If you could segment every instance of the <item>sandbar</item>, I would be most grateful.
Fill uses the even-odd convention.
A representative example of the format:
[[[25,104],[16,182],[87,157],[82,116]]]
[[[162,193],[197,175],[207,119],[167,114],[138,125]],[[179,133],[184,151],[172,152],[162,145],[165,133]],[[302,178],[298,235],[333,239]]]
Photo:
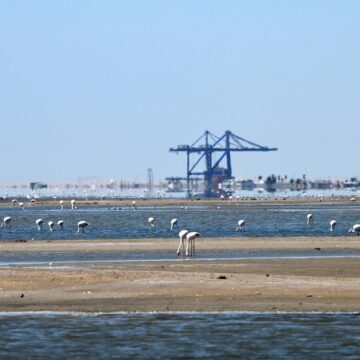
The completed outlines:
[[[324,311],[360,311],[360,258],[354,258],[257,259],[207,260],[179,258],[175,254],[177,239],[127,239],[123,240],[95,240],[37,241],[24,243],[6,242],[0,244],[0,255],[5,253],[62,252],[104,252],[121,251],[125,252],[152,251],[173,252],[174,260],[166,261],[135,261],[110,263],[102,262],[84,264],[80,263],[48,265],[22,265],[0,266],[0,311],[83,311],[87,312],[140,311]],[[271,251],[303,251],[324,252],[332,250],[357,252],[360,248],[360,237],[344,237],[252,238],[208,238],[197,242],[197,252],[206,251],[252,250]]]

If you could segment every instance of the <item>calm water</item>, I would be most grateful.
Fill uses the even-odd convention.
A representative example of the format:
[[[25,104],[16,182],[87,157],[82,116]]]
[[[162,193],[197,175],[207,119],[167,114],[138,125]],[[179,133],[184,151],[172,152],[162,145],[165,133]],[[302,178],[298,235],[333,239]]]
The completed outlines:
[[[161,253],[157,252],[136,252],[132,253],[116,252],[107,253],[89,252],[78,252],[74,253],[68,252],[52,252],[30,253],[4,253],[0,254],[0,266],[19,265],[29,265],[38,267],[53,268],[66,268],[71,267],[92,268],[96,267],[117,268],[122,267],[124,262],[135,261],[190,261],[191,259],[183,257],[178,257],[175,252],[176,248],[174,243],[174,251]],[[319,251],[315,250],[311,251],[230,251],[223,252],[215,251],[212,252],[206,251],[197,252],[196,260],[214,260],[231,259],[235,260],[256,259],[269,259],[294,258],[298,259],[307,258],[360,258],[360,251],[345,251],[341,250],[335,250]],[[106,265],[102,264],[106,261]]]
[[[0,358],[5,359],[59,359],[68,358],[85,359],[123,358],[140,359],[200,358],[223,359],[237,358],[252,359],[360,359],[360,314],[328,313],[219,313],[197,313],[97,314],[77,314],[65,313],[35,314],[10,314],[0,314]]]
[[[173,217],[178,219],[180,229],[186,229],[200,231],[204,237],[214,237],[225,236],[229,237],[252,236],[301,236],[345,235],[350,226],[356,223],[360,223],[360,206],[356,205],[346,206],[314,206],[310,207],[296,206],[250,206],[242,205],[234,206],[225,204],[220,207],[192,206],[185,209],[177,207],[141,207],[136,210],[125,208],[110,209],[101,207],[84,208],[74,211],[66,210],[62,211],[58,208],[28,208],[24,211],[18,207],[0,207],[0,219],[6,216],[12,216],[12,229],[0,229],[0,240],[19,239],[31,240],[52,239],[72,239],[76,238],[89,239],[100,238],[104,239],[119,238],[151,238],[177,237],[178,230],[170,232],[170,221]],[[49,220],[56,222],[61,219],[65,221],[65,230],[55,227],[55,231],[51,233],[47,226]],[[86,220],[91,224],[86,230],[85,234],[76,234],[77,224],[81,220]],[[235,232],[236,224],[240,218],[246,220],[245,233]],[[44,230],[40,233],[35,224],[36,218],[42,218],[44,222]],[[329,232],[329,221],[336,218],[338,225],[335,232]],[[314,215],[314,224],[306,226],[306,215],[310,212]],[[150,228],[147,221],[148,217],[154,217],[156,222],[155,229]]]

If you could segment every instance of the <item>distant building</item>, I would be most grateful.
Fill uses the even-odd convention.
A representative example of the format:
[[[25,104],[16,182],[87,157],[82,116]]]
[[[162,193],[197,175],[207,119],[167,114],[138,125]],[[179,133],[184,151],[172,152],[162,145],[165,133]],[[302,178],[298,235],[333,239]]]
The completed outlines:
[[[253,190],[256,186],[256,185],[253,180],[249,179],[241,179],[243,180],[239,180],[236,182],[237,186],[238,187],[242,190]]]
[[[42,182],[31,182],[30,185],[31,190],[35,190],[44,189],[48,188],[48,185]]]
[[[352,178],[349,179],[351,180],[345,180],[343,183],[343,187],[346,188],[356,188],[360,187],[360,182],[356,177],[352,177]]]
[[[311,188],[314,189],[331,189],[333,186],[332,182],[329,180],[316,180],[312,182],[311,183]]]

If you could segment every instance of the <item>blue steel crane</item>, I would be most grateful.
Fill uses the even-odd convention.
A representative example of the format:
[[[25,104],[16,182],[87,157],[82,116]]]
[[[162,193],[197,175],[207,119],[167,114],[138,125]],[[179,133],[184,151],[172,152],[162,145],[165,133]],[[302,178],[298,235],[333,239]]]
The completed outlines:
[[[214,181],[216,179],[232,179],[231,152],[251,152],[258,151],[265,152],[279,150],[276,148],[271,148],[266,146],[262,146],[236,135],[229,130],[219,137],[207,131],[191,145],[179,145],[175,148],[170,148],[170,152],[186,152],[187,156],[187,177],[186,175],[188,197],[191,196],[190,182],[193,176],[204,175],[204,185],[205,189],[204,194],[205,197],[212,197],[217,196]],[[197,170],[201,159],[205,159],[206,171],[201,171]],[[190,154],[196,154],[200,156],[191,164]],[[213,162],[213,153],[220,153],[220,157]],[[226,161],[226,167],[220,167],[222,160]]]

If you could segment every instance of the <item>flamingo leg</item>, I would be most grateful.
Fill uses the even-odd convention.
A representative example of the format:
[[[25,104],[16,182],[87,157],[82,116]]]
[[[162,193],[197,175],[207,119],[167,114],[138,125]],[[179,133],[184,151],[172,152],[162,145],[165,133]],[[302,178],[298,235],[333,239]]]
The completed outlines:
[[[181,238],[180,241],[177,251],[177,255],[180,255],[180,249],[182,249],[182,254],[184,250],[183,242],[183,238]]]
[[[190,241],[191,240],[187,239],[186,250],[186,256],[189,256],[189,250],[188,252],[189,248]]]

